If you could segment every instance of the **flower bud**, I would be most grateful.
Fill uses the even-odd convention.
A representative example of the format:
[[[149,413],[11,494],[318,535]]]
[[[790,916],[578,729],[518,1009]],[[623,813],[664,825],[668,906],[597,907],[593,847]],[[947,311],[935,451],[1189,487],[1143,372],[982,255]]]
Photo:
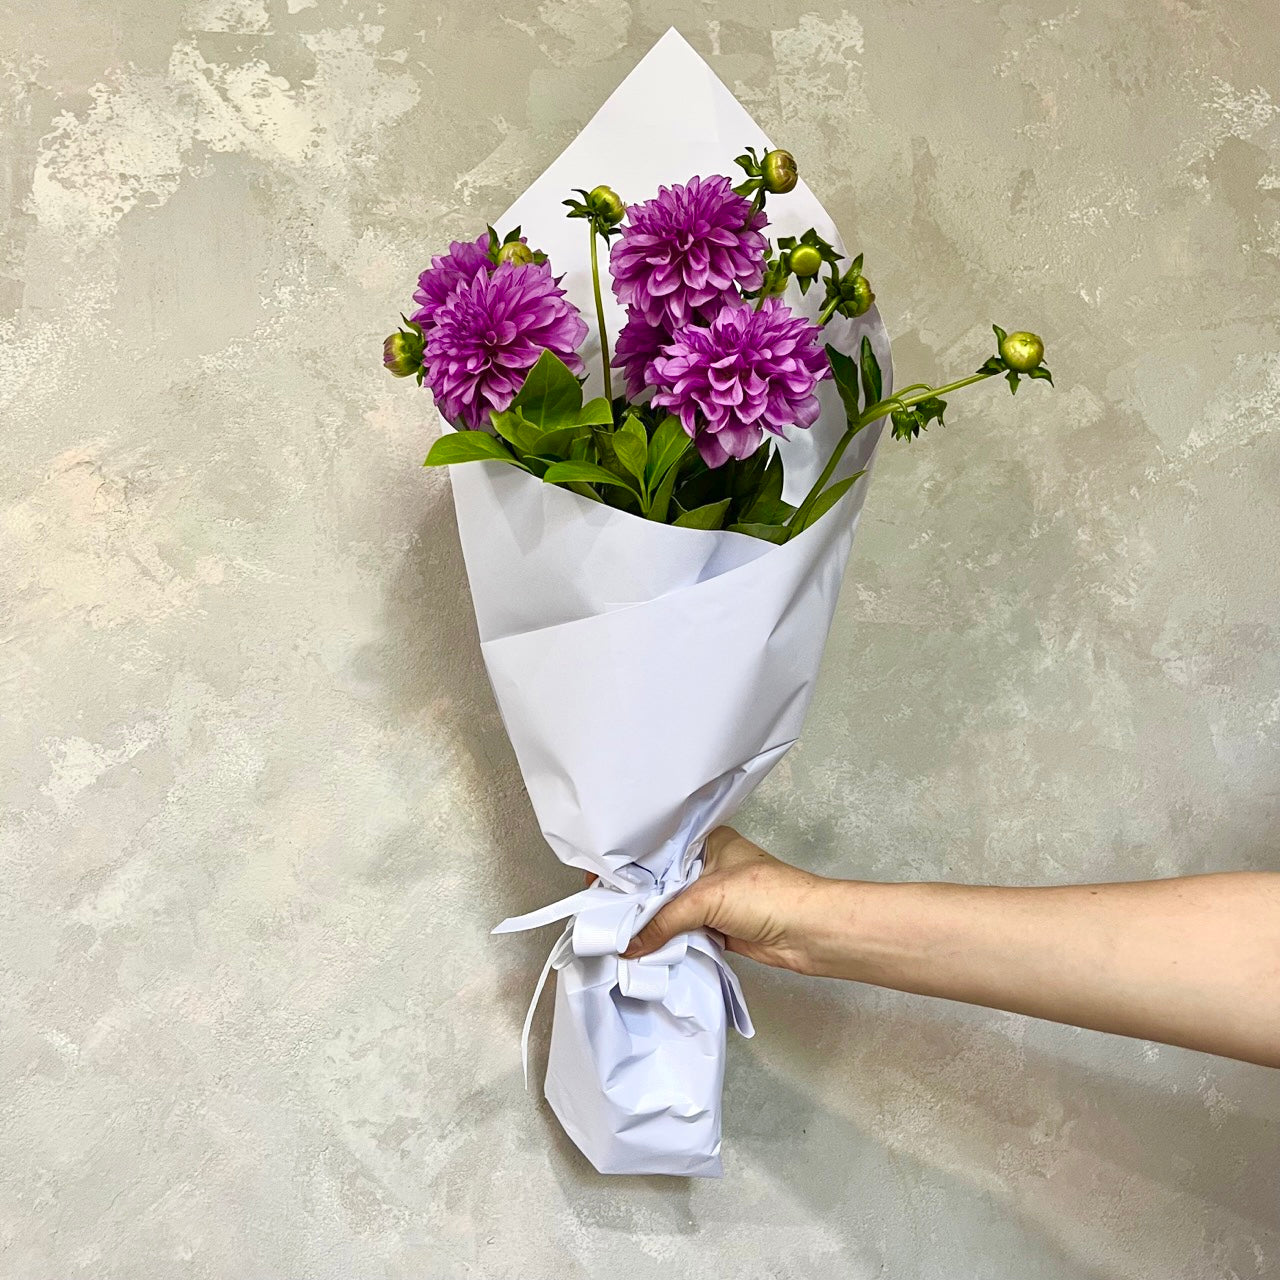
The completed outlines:
[[[588,203],[599,222],[606,226],[616,226],[622,221],[625,214],[625,207],[620,197],[609,186],[601,185],[592,189],[588,196]]]
[[[498,248],[497,258],[498,264],[509,263],[516,265],[526,265],[534,261],[534,253],[522,240],[513,240],[505,243]]]
[[[400,330],[384,339],[383,366],[395,377],[406,377],[415,374],[421,368],[424,344],[421,334],[414,331]]]
[[[786,150],[776,149],[766,153],[761,162],[760,170],[765,190],[773,194],[785,194],[794,189],[798,180],[798,171],[794,156]]]
[[[850,317],[862,316],[869,309],[876,298],[866,277],[859,273],[843,280],[840,287],[842,302],[840,309],[841,313]]]
[[[813,277],[821,270],[823,259],[821,251],[816,246],[805,244],[799,244],[790,251],[788,261],[790,271],[798,277],[807,278]]]
[[[999,341],[999,355],[1008,368],[1018,373],[1027,374],[1040,367],[1044,357],[1044,348],[1042,340],[1032,332],[1018,331],[1006,335]]]

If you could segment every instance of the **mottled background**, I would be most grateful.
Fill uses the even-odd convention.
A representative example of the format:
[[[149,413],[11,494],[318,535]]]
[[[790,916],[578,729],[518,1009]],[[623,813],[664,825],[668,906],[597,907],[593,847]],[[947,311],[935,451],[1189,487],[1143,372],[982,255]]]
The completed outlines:
[[[1245,1065],[966,1008],[751,969],[744,976],[761,1035],[730,1047],[724,1182],[597,1178],[519,1081],[518,1024],[548,936],[489,939],[489,924],[573,887],[542,846],[481,668],[445,476],[418,467],[432,433],[428,399],[378,369],[379,346],[428,252],[496,215],[555,155],[661,32],[676,23],[774,137],[791,145],[852,243],[865,249],[904,381],[969,369],[988,352],[991,320],[1046,333],[1059,390],[980,388],[923,442],[885,449],[856,545],[806,738],[742,814],[741,826],[781,854],[834,874],[1035,883],[1279,865],[1280,594],[1277,306],[1280,260],[1280,44],[1271,0],[1101,0],[668,3],[652,0],[344,3],[340,0],[19,0],[0,15],[0,335],[0,795],[0,1273],[23,1280],[665,1276],[1201,1280],[1280,1276],[1280,1075]]]

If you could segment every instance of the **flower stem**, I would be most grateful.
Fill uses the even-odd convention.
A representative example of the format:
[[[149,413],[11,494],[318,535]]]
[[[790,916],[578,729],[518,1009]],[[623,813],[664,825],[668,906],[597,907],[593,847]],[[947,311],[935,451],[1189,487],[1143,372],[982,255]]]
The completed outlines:
[[[594,294],[600,341],[604,387],[606,399],[612,404],[613,397],[612,392],[609,343],[605,323],[599,273],[597,249],[597,235],[594,220],[590,224],[590,252]]]
[[[805,517],[827,485],[853,437],[874,419],[864,420],[865,415],[850,424],[848,428],[835,447],[830,458],[816,482],[786,523],[786,527],[792,531],[788,536],[793,536],[802,528]]]
[[[920,383],[910,385],[904,390],[917,393],[911,395],[899,394],[880,401],[864,409],[857,418],[849,422],[848,428],[835,447],[819,478],[785,524],[792,531],[791,536],[803,528],[805,518],[829,482],[853,437],[870,424],[891,411],[909,408],[928,398],[945,394],[994,376],[992,372],[980,372],[937,388]]]

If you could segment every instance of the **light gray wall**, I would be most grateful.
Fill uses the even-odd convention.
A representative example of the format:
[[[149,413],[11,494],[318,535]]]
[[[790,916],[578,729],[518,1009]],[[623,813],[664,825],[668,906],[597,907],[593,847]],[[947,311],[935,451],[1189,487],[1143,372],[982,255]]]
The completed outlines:
[[[0,270],[0,654],[3,877],[0,889],[0,1274],[25,1279],[687,1276],[1206,1280],[1280,1276],[1280,1075],[1203,1056],[889,994],[745,971],[759,1038],[731,1045],[724,1182],[601,1181],[519,1086],[518,1025],[547,937],[488,938],[492,921],[565,892],[573,881],[542,848],[482,672],[444,476],[418,468],[431,434],[428,400],[379,371],[379,345],[429,251],[491,219],[552,158],[664,28],[676,22],[773,136],[791,146],[875,280],[904,381],[967,369],[988,352],[990,320],[1046,333],[1059,390],[986,388],[954,401],[951,426],[883,452],[805,739],[741,818],[744,829],[782,854],[829,873],[1030,883],[1276,866],[1280,747],[1277,290],[1280,283],[1280,47],[1271,0],[1079,0],[707,4],[598,0],[361,5],[333,0],[20,0],[0,17],[0,205],[7,220]]]

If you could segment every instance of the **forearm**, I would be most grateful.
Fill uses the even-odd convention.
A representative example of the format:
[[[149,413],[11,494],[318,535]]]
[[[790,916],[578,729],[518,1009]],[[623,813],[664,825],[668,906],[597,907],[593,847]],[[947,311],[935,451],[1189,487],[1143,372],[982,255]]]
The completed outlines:
[[[879,884],[833,881],[815,900],[806,967],[812,972],[1008,1010],[1075,1025],[1176,1044],[1280,1067],[1280,875],[1239,873],[1125,884],[1039,888],[1003,888],[937,884]]]

